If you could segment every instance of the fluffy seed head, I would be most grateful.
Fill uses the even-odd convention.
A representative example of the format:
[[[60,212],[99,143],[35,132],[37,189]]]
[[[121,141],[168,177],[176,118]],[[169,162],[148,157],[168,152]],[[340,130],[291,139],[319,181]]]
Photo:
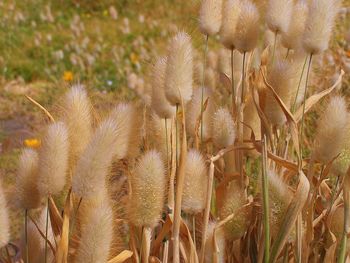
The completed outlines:
[[[238,22],[240,10],[240,7],[239,0],[226,0],[224,4],[223,11],[223,20],[220,32],[220,39],[223,45],[228,49],[233,49],[235,45],[235,39],[236,27]]]
[[[183,32],[178,32],[172,39],[169,45],[168,54],[168,58],[166,70],[165,91],[166,97],[172,105],[181,104],[181,96],[185,104],[191,99],[192,93],[193,71],[193,59],[191,38],[187,33]]]
[[[153,71],[152,78],[153,76],[152,93],[152,109],[156,112],[159,117],[164,119],[168,119],[174,116],[175,112],[175,107],[171,105],[165,96],[165,75],[167,63],[167,57],[159,57],[153,67]]]
[[[267,24],[271,31],[279,33],[287,32],[290,23],[292,10],[293,8],[293,1],[291,0],[269,0],[267,9],[266,20]]]
[[[223,204],[219,211],[220,219],[223,220],[230,215],[234,213],[235,215],[233,219],[224,225],[224,230],[226,238],[230,240],[236,240],[242,237],[246,231],[249,224],[251,212],[250,208],[244,209],[240,208],[247,203],[244,192],[241,188],[237,182],[231,182],[228,188],[227,188]]]
[[[110,206],[108,201],[104,200],[103,202],[99,202],[93,203],[90,207],[84,214],[85,217],[82,224],[81,229],[81,237],[79,246],[75,262],[80,263],[104,263],[108,261],[113,237],[113,212]]]
[[[288,28],[286,32],[282,32],[282,45],[288,49],[298,50],[301,46],[302,37],[305,29],[305,25],[308,13],[308,7],[304,0],[299,0],[294,6],[292,10],[292,18],[289,24]]]
[[[43,138],[41,147],[39,151],[39,160],[38,183],[38,188],[40,195],[44,196],[53,195],[57,194],[64,188],[66,180],[66,173],[68,165],[69,144],[68,131],[64,123],[62,122],[57,122],[49,125]]]
[[[63,107],[64,111],[62,120],[66,125],[68,129],[70,145],[70,155],[75,162],[78,157],[83,151],[87,145],[90,139],[92,131],[92,120],[91,111],[92,107],[86,91],[82,85],[74,85],[65,95]]]
[[[252,51],[256,47],[258,39],[259,33],[259,13],[257,8],[255,4],[249,0],[244,1],[240,2],[240,12],[236,31],[236,35],[234,43],[235,47],[242,53]]]
[[[92,137],[90,142],[82,154],[77,163],[74,176],[73,175],[72,186],[73,192],[79,196],[85,198],[91,198],[99,195],[105,191],[105,180],[112,162],[113,158],[118,150],[118,143],[119,129],[115,120],[110,117],[101,123],[94,135]]]
[[[213,133],[213,140],[214,144],[217,148],[222,149],[227,147],[233,144],[235,139],[235,127],[232,116],[231,115],[229,111],[225,108],[220,108],[214,113],[213,117],[212,128],[214,132]]]
[[[189,214],[195,214],[199,213],[204,209],[205,205],[207,189],[207,168],[203,157],[200,152],[194,149],[190,149],[187,155],[185,174],[185,179],[183,191],[182,208],[183,211]]]
[[[191,101],[187,105],[186,116],[187,132],[194,138],[197,132],[200,138],[201,132],[201,128],[202,124],[200,122],[199,126],[197,122],[201,120],[201,114],[202,88],[198,88],[194,90],[194,92]],[[212,89],[204,87],[203,90],[203,103],[208,100],[207,106],[203,114],[203,138],[205,141],[211,138],[212,134],[211,127],[211,120],[214,109],[213,94]],[[196,126],[199,129],[196,131]]]
[[[338,155],[341,151],[346,140],[349,126],[349,112],[348,114],[346,103],[344,97],[336,96],[331,98],[329,103],[321,118],[318,122],[318,126],[315,140],[314,153],[314,157],[319,161],[325,164]]]
[[[0,230],[1,228],[0,235],[0,248],[1,248],[6,245],[9,241],[10,237],[10,226],[8,210],[7,206],[7,202],[6,200],[4,191],[0,181]]]
[[[280,177],[274,173],[270,171],[268,174],[269,201],[270,209],[270,219],[271,232],[272,236],[276,236],[280,228],[293,195],[286,184],[282,181]]]
[[[40,195],[36,185],[37,181],[38,171],[38,153],[31,149],[24,149],[21,154],[19,158],[18,170],[17,174],[16,183],[16,196],[18,199],[18,206],[22,209],[33,209],[39,207],[40,203]]]
[[[145,153],[138,162],[136,167],[130,179],[131,181],[131,199],[129,203],[129,214],[130,220],[134,225],[139,227],[143,226],[152,227],[156,226],[160,220],[163,209],[166,183],[165,170],[163,162],[159,153],[153,150]]]
[[[115,121],[118,127],[118,137],[117,135],[118,144],[117,142],[118,148],[116,154],[116,159],[133,158],[139,153],[139,147],[141,139],[142,123],[142,117],[140,112],[134,104],[130,103],[119,103],[116,107],[111,114],[111,116]]]
[[[200,24],[199,24],[201,32],[205,35],[210,36],[215,34],[218,33],[221,25],[222,15],[222,0],[202,0],[201,7],[200,6],[199,20]]]
[[[291,103],[291,97],[293,93],[294,85],[294,80],[296,76],[294,66],[286,60],[282,59],[278,59],[273,65],[271,69],[269,70],[267,78],[269,84],[271,85],[287,107],[289,108]],[[271,91],[268,91],[266,95],[265,114],[272,124],[278,126],[282,125],[286,122],[286,118],[281,108]]]
[[[304,33],[303,38],[303,47],[307,53],[312,54],[318,54],[322,52],[328,48],[329,41],[335,21],[336,16],[340,8],[341,2],[340,0],[311,0]]]

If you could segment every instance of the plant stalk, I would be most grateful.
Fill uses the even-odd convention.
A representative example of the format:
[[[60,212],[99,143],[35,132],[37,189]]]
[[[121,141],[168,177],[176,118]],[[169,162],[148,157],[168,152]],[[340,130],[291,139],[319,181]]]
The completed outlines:
[[[308,56],[306,56],[305,59],[302,70],[301,75],[299,80],[296,94],[294,100],[292,108],[292,113],[296,112],[295,111],[297,100],[301,84],[305,69],[307,61]]]
[[[25,209],[25,248],[26,252],[25,250],[26,258],[26,263],[29,263],[29,249],[28,245],[29,247],[28,240],[28,209]]]
[[[207,57],[208,45],[209,35],[206,35],[205,45],[204,56],[203,70],[202,74],[202,78],[201,97],[201,126],[200,124],[201,130],[201,147],[203,144],[203,125],[204,103],[204,89],[205,79],[206,63]]]
[[[47,199],[47,204],[46,219],[46,223],[45,238],[45,263],[47,263],[47,250],[48,240],[47,242],[48,238],[48,228],[49,212],[49,196]]]
[[[304,95],[303,100],[303,110],[301,122],[300,135],[300,156],[302,159],[302,153],[303,131],[304,124],[305,110],[305,104],[307,92],[308,85],[308,81],[310,73],[310,70],[312,62],[312,54],[310,54],[310,56],[307,71],[305,87]]]
[[[349,201],[350,193],[346,186],[344,185],[343,191],[344,199],[344,224],[343,235],[341,241],[340,250],[338,260],[337,262],[340,263],[344,263],[346,259],[347,245],[347,237],[349,226],[349,216],[350,208]]]
[[[270,238],[269,217],[269,203],[268,188],[267,167],[267,152],[266,135],[264,135],[262,143],[263,148],[262,153],[262,167],[263,165],[262,174],[262,179],[263,201],[263,208],[264,214],[263,213],[264,234],[264,261],[265,263],[269,263],[270,257]]]

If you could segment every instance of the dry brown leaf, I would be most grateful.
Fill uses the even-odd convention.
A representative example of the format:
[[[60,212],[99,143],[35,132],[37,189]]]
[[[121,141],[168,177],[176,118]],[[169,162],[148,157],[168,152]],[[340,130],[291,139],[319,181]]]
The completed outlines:
[[[123,251],[118,255],[112,259],[109,260],[108,263],[122,263],[131,258],[133,254],[133,252],[129,250],[125,250]]]
[[[284,246],[292,229],[294,226],[296,221],[299,214],[302,210],[307,200],[310,187],[309,181],[301,170],[299,173],[299,183],[297,189],[293,198],[290,204],[286,213],[278,234],[273,244],[271,252],[270,262],[274,262],[276,261]]]
[[[48,205],[49,203],[49,211],[51,224],[53,232],[55,236],[61,236],[63,221],[63,220],[59,211],[54,201],[50,195]]]
[[[53,117],[48,110],[35,100],[29,96],[27,95],[25,95],[26,98],[39,108],[47,115],[51,122],[55,122],[54,118]]]
[[[56,263],[67,263],[68,252],[69,244],[69,227],[70,217],[72,206],[72,200],[71,189],[70,189],[67,196],[64,211],[62,233],[59,244],[58,244],[56,256]]]
[[[339,77],[334,85],[327,89],[319,93],[313,95],[308,98],[305,102],[305,113],[307,112],[317,103],[325,96],[332,92],[342,80],[343,74],[344,76],[344,72],[342,69]],[[301,105],[299,109],[296,112],[294,116],[295,116],[296,123],[297,121],[298,123],[301,119],[303,114],[303,105]]]

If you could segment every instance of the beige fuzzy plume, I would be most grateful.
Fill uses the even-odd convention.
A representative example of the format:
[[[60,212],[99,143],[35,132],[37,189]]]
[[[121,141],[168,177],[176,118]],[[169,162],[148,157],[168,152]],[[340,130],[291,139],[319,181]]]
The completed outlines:
[[[166,70],[165,85],[165,93],[166,97],[172,105],[181,104],[181,97],[185,103],[191,99],[192,94],[193,76],[193,54],[192,48],[191,37],[187,33],[183,32],[178,32],[171,40],[168,50],[168,57]]]
[[[249,224],[250,217],[251,213],[250,209],[241,209],[247,202],[244,192],[236,181],[232,181],[226,191],[224,201],[223,199],[223,204],[219,211],[219,215],[221,220],[223,220],[232,214],[235,214],[234,218],[228,222],[224,226],[224,230],[226,238],[230,240],[236,240],[242,237],[246,231]]]
[[[53,195],[57,194],[64,188],[66,180],[66,174],[68,166],[69,145],[68,130],[63,122],[55,122],[57,123],[50,124],[47,129],[44,138],[42,139],[42,143],[41,147],[39,151],[39,160],[38,183],[38,188],[40,195],[44,196]]]
[[[201,124],[197,122],[201,120],[201,107],[202,89],[197,87],[194,91],[191,101],[187,105],[186,116],[187,132],[194,138],[196,135],[197,131],[200,139],[201,134]],[[205,141],[211,138],[212,134],[211,129],[211,121],[213,112],[215,107],[214,102],[213,93],[211,89],[204,87],[203,90],[203,103],[208,100],[207,106],[203,114],[203,140]],[[199,129],[196,131],[196,127]]]
[[[286,183],[284,183],[278,175],[271,171],[269,171],[268,174],[269,201],[270,211],[270,219],[271,235],[275,237],[277,235],[284,218],[289,205],[293,196],[293,194]]]
[[[187,155],[185,174],[185,178],[183,191],[182,204],[182,210],[189,214],[195,214],[199,213],[204,210],[205,205],[207,189],[207,177],[208,173],[204,158],[201,153],[194,149],[190,149]]]
[[[347,138],[348,131],[349,127],[349,113],[347,110],[347,105],[344,97],[336,96],[331,98],[325,110],[321,116],[321,118],[318,122],[314,148],[314,155],[315,159],[325,164],[326,164],[340,153]]]
[[[152,87],[152,108],[157,114],[160,118],[167,119],[172,118],[175,114],[175,107],[171,105],[165,96],[165,75],[167,63],[167,57],[159,57],[153,67],[152,82],[153,80]]]
[[[92,107],[86,91],[82,85],[75,85],[65,94],[63,108],[64,111],[62,120],[66,125],[68,129],[69,134],[70,146],[70,154],[73,161],[76,161],[79,156],[84,150],[88,143],[90,139],[92,131],[92,118],[91,113]]]
[[[1,180],[0,182],[0,231],[0,248],[1,248],[6,245],[9,241],[10,237],[10,226],[9,215],[8,210],[7,203],[4,191],[2,187]]]
[[[110,117],[103,121],[100,125],[95,133],[92,137],[90,142],[78,161],[74,174],[72,182],[72,188],[74,193],[80,197],[89,198],[101,195],[105,192],[105,179],[107,175],[113,159],[118,150],[118,143],[119,129],[117,123],[113,118]]]
[[[113,238],[113,212],[108,200],[102,200],[104,201],[91,202],[89,208],[85,207],[84,212],[84,219],[81,225],[81,236],[79,246],[77,250],[77,255],[75,261],[77,263],[105,263],[108,261]]]
[[[312,54],[318,54],[322,52],[328,48],[329,41],[334,25],[336,16],[340,8],[341,2],[340,0],[311,0],[307,17],[305,31],[303,35],[303,47],[307,53]]]
[[[290,108],[292,97],[293,91],[295,87],[296,70],[291,63],[286,60],[282,59],[275,60],[275,62],[270,70],[269,70],[267,78],[268,83],[270,84],[287,107]],[[271,91],[268,91],[266,95],[265,112],[266,116],[273,125],[280,126],[286,122],[286,118],[284,114],[282,109],[275,98]]]
[[[276,33],[283,33],[287,32],[291,19],[291,15],[293,7],[293,1],[291,0],[269,0],[268,3],[267,9],[266,20],[267,24],[271,31],[275,32]]]
[[[297,50],[301,48],[303,34],[305,29],[306,21],[308,13],[308,7],[305,1],[303,0],[299,0],[294,6],[292,12],[292,18],[289,24],[288,28],[286,32],[282,32],[282,42],[283,46],[289,49]]]
[[[143,226],[150,227],[156,226],[161,218],[162,212],[164,207],[166,182],[165,169],[163,161],[159,153],[153,150],[152,150],[145,153],[138,162],[135,169],[130,178],[131,182],[131,195],[129,203],[129,217],[132,224],[139,227]]]
[[[235,43],[234,45],[235,39],[236,27],[238,22],[240,10],[240,7],[239,0],[225,0],[225,2],[223,8],[223,20],[220,32],[220,39],[224,46],[228,49],[234,49]]]
[[[240,3],[240,12],[238,21],[237,25],[236,34],[234,45],[241,53],[252,51],[256,47],[259,35],[260,19],[259,11],[254,3],[249,0],[245,0]]]
[[[131,158],[135,158],[139,152],[139,147],[141,142],[142,128],[142,123],[143,125],[141,110],[137,108],[135,104],[131,103],[119,103],[113,111],[112,110],[111,116],[117,124],[118,130],[117,144],[118,146],[116,154],[117,159]]]
[[[214,144],[218,149],[222,149],[227,147],[233,144],[235,140],[235,135],[236,135],[234,122],[232,117],[229,111],[225,108],[219,108],[215,113],[213,116],[212,124],[213,134],[213,140]]]
[[[33,209],[39,207],[40,203],[40,195],[36,184],[38,177],[38,154],[35,150],[29,149],[24,149],[20,155],[16,180],[16,196],[18,199],[18,206],[22,209]]]
[[[220,26],[221,26],[222,14],[222,0],[202,0],[202,1],[199,14],[199,26],[201,31],[204,35],[211,36],[219,32]]]

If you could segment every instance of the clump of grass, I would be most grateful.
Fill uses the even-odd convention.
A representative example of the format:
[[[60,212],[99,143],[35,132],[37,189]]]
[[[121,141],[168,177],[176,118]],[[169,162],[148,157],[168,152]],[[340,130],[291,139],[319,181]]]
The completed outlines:
[[[340,83],[343,73],[332,87],[327,87],[312,71],[312,56],[322,52],[327,48],[338,5],[338,1],[268,1],[266,19],[262,22],[260,8],[251,1],[207,1],[201,2],[200,30],[206,37],[204,63],[197,57],[190,35],[181,31],[176,33],[170,40],[166,57],[157,57],[153,66],[151,80],[144,83],[134,76],[129,78],[141,99],[135,103],[124,102],[111,106],[111,111],[100,118],[92,105],[86,91],[80,86],[73,86],[64,97],[65,110],[58,118],[51,116],[48,110],[36,103],[54,122],[48,125],[37,154],[34,150],[26,149],[21,153],[16,186],[20,207],[26,211],[35,208],[41,213],[40,217],[33,216],[34,210],[29,213],[30,221],[25,220],[24,236],[20,252],[27,251],[25,262],[36,262],[40,256],[43,262],[55,260],[59,262],[205,262],[315,262],[324,257],[330,262],[344,262],[347,255],[347,238],[349,231],[349,196],[348,143],[349,115],[346,102],[339,89],[331,98],[325,111],[315,110],[320,115],[314,139],[303,135],[303,130],[313,128],[307,113]],[[0,244],[5,252],[14,246],[9,245],[7,205],[4,194],[0,191]],[[282,33],[282,43],[275,41],[273,50],[263,47],[259,41],[261,28],[268,26],[276,35]],[[221,26],[221,42],[228,50],[216,52],[215,47],[207,54],[209,35],[214,42]],[[202,81],[193,81],[193,65],[202,65]],[[53,195],[67,199],[63,208],[54,201]],[[299,48],[307,55],[303,67],[300,59]],[[286,58],[281,56],[282,44],[288,49]],[[40,196],[47,198],[46,207],[40,205]],[[312,152],[310,160],[300,153]],[[92,122],[92,111],[96,116],[96,126]],[[116,239],[119,243],[120,250],[113,244]],[[309,83],[318,84],[307,90]],[[326,21],[319,21],[323,15]],[[315,35],[322,37],[316,41]]]

